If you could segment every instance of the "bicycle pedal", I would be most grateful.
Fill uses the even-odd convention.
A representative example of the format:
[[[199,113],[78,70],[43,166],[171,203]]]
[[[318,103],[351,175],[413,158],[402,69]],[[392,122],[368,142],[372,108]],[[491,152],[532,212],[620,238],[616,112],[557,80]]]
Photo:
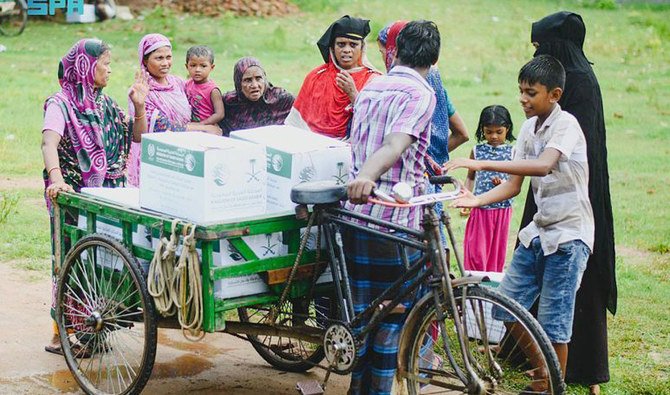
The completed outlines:
[[[296,387],[297,391],[302,395],[321,395],[325,393],[320,383],[316,380],[308,380],[306,381],[297,382]]]

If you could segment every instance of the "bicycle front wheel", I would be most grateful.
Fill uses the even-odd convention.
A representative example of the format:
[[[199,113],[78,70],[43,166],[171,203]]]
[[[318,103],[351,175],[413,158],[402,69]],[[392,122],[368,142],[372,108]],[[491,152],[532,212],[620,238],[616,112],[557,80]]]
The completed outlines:
[[[470,286],[454,289],[459,314],[465,330],[467,360],[477,379],[472,380],[468,374],[457,336],[451,308],[443,306],[446,316],[443,326],[438,322],[434,303],[430,300],[419,307],[421,311],[406,339],[411,343],[400,349],[406,351],[406,379],[409,394],[440,394],[463,393],[492,394],[563,394],[564,386],[557,357],[549,340],[537,321],[518,303],[490,288],[477,286]],[[504,323],[493,317],[501,314],[513,317],[513,322]],[[462,305],[464,291],[466,296]]]
[[[15,36],[22,33],[27,23],[27,5],[25,0],[5,1],[0,0],[0,34],[8,36]]]

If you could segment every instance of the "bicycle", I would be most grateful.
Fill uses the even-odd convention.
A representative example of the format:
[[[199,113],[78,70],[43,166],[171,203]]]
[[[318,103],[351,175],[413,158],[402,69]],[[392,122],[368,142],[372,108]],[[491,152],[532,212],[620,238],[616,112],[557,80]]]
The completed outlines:
[[[0,34],[7,36],[16,36],[22,33],[26,27],[28,14],[27,13],[28,8],[25,0],[15,0],[13,1],[0,1]]]
[[[366,335],[390,314],[407,314],[399,344],[397,376],[410,394],[430,393],[507,394],[562,394],[565,388],[557,357],[549,340],[537,321],[519,304],[490,287],[479,285],[489,280],[485,277],[467,275],[461,263],[447,209],[438,220],[433,207],[436,202],[456,198],[460,191],[460,183],[447,175],[430,178],[434,184],[454,184],[455,190],[408,199],[400,199],[379,193],[369,202],[396,207],[422,206],[424,211],[422,232],[340,208],[340,201],[346,198],[346,187],[327,182],[304,183],[294,187],[291,193],[292,200],[301,206],[313,205],[310,222],[315,222],[326,244],[334,287],[330,298],[320,298],[329,302],[330,308],[320,307],[316,297],[303,308],[277,306],[260,312],[262,323],[280,326],[287,323],[293,328],[290,336],[249,337],[257,350],[269,362],[278,368],[302,371],[316,365],[325,354],[327,374],[323,384],[324,389],[331,372],[347,375],[355,366],[357,348]],[[340,227],[357,229],[394,241],[406,257],[406,247],[422,251],[422,257],[412,264],[405,259],[405,274],[383,292],[361,313],[355,315]],[[446,226],[460,276],[451,275],[439,234],[439,223]],[[400,301],[412,296],[419,300],[407,311],[403,311]],[[319,327],[323,338],[320,344],[306,335],[314,332]],[[502,312],[513,318],[505,323],[493,318]],[[351,329],[364,319],[368,322],[359,333]],[[309,320],[312,324],[304,334],[300,323]],[[370,223],[392,231],[386,232],[370,228]],[[245,308],[245,317],[252,317],[251,310]],[[363,221],[364,226],[350,220]],[[276,308],[283,308],[278,316]],[[410,237],[399,237],[400,232]],[[418,290],[424,290],[420,299]]]

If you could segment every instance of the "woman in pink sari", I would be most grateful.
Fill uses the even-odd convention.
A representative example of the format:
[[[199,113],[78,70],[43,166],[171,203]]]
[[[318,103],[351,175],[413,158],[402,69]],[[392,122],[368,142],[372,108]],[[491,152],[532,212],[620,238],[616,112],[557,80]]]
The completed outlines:
[[[221,135],[221,130],[216,126],[190,123],[191,115],[191,109],[185,91],[185,82],[182,78],[170,74],[172,62],[172,47],[170,41],[161,34],[153,33],[143,37],[138,46],[138,54],[140,66],[140,70],[137,74],[135,83],[129,94],[129,113],[132,118],[133,141],[130,152],[128,182],[132,185],[139,185],[141,142],[141,134],[171,131],[201,131]]]

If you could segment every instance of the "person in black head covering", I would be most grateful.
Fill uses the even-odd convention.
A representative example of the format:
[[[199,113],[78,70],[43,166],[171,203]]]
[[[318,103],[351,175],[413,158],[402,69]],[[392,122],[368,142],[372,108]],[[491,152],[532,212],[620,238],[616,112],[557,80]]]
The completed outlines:
[[[346,15],[332,23],[317,43],[318,48],[325,63],[312,70],[306,77],[285,123],[331,137],[341,139],[345,137],[352,114],[352,106],[358,93],[371,79],[381,74],[367,61],[365,38],[370,33],[369,20],[352,17]]]
[[[562,109],[574,115],[578,121],[586,138],[589,173],[589,196],[595,218],[595,242],[593,252],[588,262],[576,299],[572,338],[569,346],[566,381],[590,386],[590,394],[599,394],[599,383],[609,382],[609,377],[606,310],[615,315],[617,306],[617,289],[615,273],[615,246],[607,160],[606,134],[601,93],[598,81],[589,62],[583,51],[586,28],[580,15],[565,11],[547,16],[532,24],[531,41],[536,48],[535,56],[543,54],[554,56],[563,64],[566,72],[565,89],[559,103]],[[532,219],[537,210],[532,193],[529,189],[520,229],[526,226]]]

